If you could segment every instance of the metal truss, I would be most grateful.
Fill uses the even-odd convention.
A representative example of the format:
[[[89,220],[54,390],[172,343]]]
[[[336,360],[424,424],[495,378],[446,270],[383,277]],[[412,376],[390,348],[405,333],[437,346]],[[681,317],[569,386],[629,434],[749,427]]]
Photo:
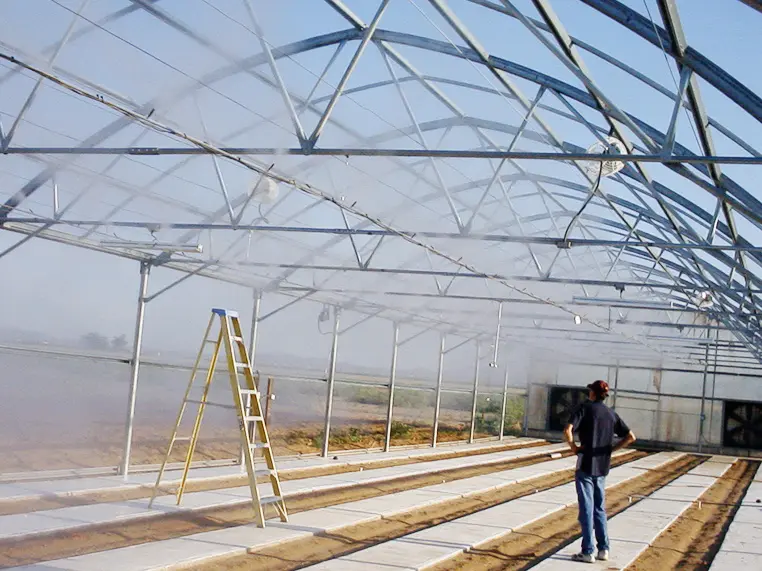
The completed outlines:
[[[376,1],[366,22],[339,0],[309,3],[309,9],[341,20],[347,28],[296,39],[250,0],[241,0],[241,19],[212,2],[219,28],[209,28],[159,0],[133,0],[129,6],[98,18],[87,0],[71,16],[63,37],[30,52],[0,41],[0,57],[8,69],[0,83],[21,101],[20,107],[0,105],[0,141],[4,163],[25,182],[0,190],[0,228],[25,235],[0,257],[37,236],[184,272],[182,278],[204,276],[290,297],[341,306],[361,314],[477,338],[497,337],[507,342],[557,340],[573,352],[591,342],[611,358],[652,359],[663,352],[688,362],[701,362],[703,349],[694,332],[719,327],[732,331],[751,358],[760,358],[760,293],[762,289],[762,201],[746,188],[762,164],[762,156],[750,141],[762,122],[762,98],[689,44],[674,0],[658,0],[660,23],[615,0],[576,0],[652,49],[659,49],[676,71],[674,87],[658,81],[663,71],[620,60],[605,46],[574,35],[549,0],[533,0],[538,19],[506,0],[470,0],[463,6],[441,0]],[[193,74],[177,70],[159,50],[152,55],[164,69],[183,77],[161,93],[119,93],[96,74],[61,57],[114,21],[127,26],[138,15],[151,18],[223,64]],[[54,99],[79,101],[87,135],[74,128],[62,133],[41,122],[34,110]],[[601,71],[603,65],[664,104],[657,112],[627,104]],[[525,29],[534,43],[502,50],[479,18]],[[129,246],[130,240],[205,246],[206,257],[145,253]],[[597,188],[585,166],[605,161],[621,161],[625,168]],[[523,324],[528,317],[502,312],[502,303],[528,303],[552,327]],[[226,28],[249,37],[258,54],[238,54],[219,34]],[[585,150],[610,134],[623,142],[627,153],[602,155]],[[268,178],[277,181],[282,193],[271,205],[258,204],[258,190]],[[531,55],[540,51],[551,55],[563,71],[553,76],[538,69]],[[395,29],[404,8],[420,20],[420,34]],[[714,114],[701,95],[708,85],[722,96],[726,105]],[[654,330],[670,327],[685,346],[650,338]],[[282,255],[278,261],[258,256],[258,245],[277,243]],[[606,319],[605,310],[651,312],[651,317]],[[743,130],[726,112],[729,105],[749,121]],[[581,315],[592,330],[579,331],[567,314]],[[686,323],[674,315],[691,315],[706,322]],[[468,309],[443,313],[446,302]],[[127,37],[114,36],[132,48],[143,49]],[[699,304],[703,294],[712,296],[709,309]],[[199,177],[199,161],[209,161],[207,172]],[[194,116],[177,111],[190,102]],[[115,234],[126,246],[113,246]]]

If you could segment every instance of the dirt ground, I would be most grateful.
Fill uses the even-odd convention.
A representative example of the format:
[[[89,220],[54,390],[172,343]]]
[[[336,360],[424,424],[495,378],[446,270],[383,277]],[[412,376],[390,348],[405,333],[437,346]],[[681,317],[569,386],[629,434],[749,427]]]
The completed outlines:
[[[577,518],[577,506],[574,505],[544,518],[534,523],[516,530],[500,539],[470,551],[434,567],[429,571],[451,571],[455,570],[476,571],[515,571],[527,569],[554,553],[580,536]],[[697,456],[686,456],[672,462],[658,470],[646,471],[642,476],[614,487],[607,491],[606,506],[610,517],[624,510],[630,505],[628,497],[632,495],[647,495],[667,484],[702,462]],[[661,571],[666,567],[657,567]]]
[[[699,498],[703,505],[694,504],[672,525],[659,536],[653,544],[629,567],[627,571],[652,571],[668,569],[677,569],[689,571],[707,571],[720,546],[731,523],[745,492],[759,467],[759,463],[745,460],[738,460],[726,473]]]
[[[376,469],[397,466],[500,452],[519,448],[526,449],[547,445],[547,441],[539,441],[531,443],[508,441],[504,444],[491,446],[487,449],[468,451],[464,450],[438,453],[429,457],[415,458],[400,458],[354,464],[350,467],[345,465],[313,467],[279,471],[280,481],[295,480],[337,474],[360,470]],[[66,496],[36,499],[25,501],[0,501],[0,516],[91,504],[123,501],[150,497],[152,490],[151,485],[140,488],[122,491],[118,490],[84,493],[73,496]],[[185,492],[207,491],[223,489],[246,485],[248,481],[245,475],[207,480],[198,480],[190,479],[186,485]],[[161,485],[159,495],[174,494],[176,489]],[[268,482],[270,478],[259,478],[260,483]]]
[[[227,558],[192,567],[206,571],[290,571],[353,552],[429,527],[450,521],[526,495],[552,488],[573,480],[573,470],[566,470],[555,474],[507,486],[502,489],[464,498],[459,498],[419,510],[354,526],[350,526],[336,531],[289,542],[243,555]],[[646,453],[632,451],[630,455],[619,457],[612,462],[619,464],[641,457]]]
[[[88,444],[56,443],[48,439],[39,443],[27,443],[21,448],[11,443],[0,444],[0,473],[24,472],[42,470],[75,469],[115,466],[119,463],[122,453],[121,428],[114,433],[87,440]],[[316,453],[321,449],[323,424],[302,424],[268,429],[276,456],[290,456]],[[340,426],[332,429],[329,445],[330,452],[382,447],[385,439],[385,422],[358,421],[349,426]],[[238,433],[234,430],[203,426],[193,461],[235,459],[239,453]],[[131,461],[133,466],[159,464],[163,460],[170,435],[166,428],[144,426],[135,428]],[[432,426],[399,423],[394,425],[392,446],[430,443]],[[463,441],[469,437],[469,426],[461,424],[440,424],[437,442]],[[184,461],[188,443],[180,442],[175,445],[170,462]],[[492,435],[478,432],[474,438],[484,438]]]
[[[232,506],[179,514],[171,514],[127,522],[118,522],[73,532],[59,533],[22,540],[0,541],[0,568],[32,564],[77,555],[184,536],[197,533],[242,525],[253,522],[253,511],[247,502]],[[293,496],[286,501],[290,514],[398,492],[435,484],[523,466],[549,460],[549,456],[537,458],[510,460],[496,464],[453,469],[393,480],[385,483],[376,483],[337,490]]]

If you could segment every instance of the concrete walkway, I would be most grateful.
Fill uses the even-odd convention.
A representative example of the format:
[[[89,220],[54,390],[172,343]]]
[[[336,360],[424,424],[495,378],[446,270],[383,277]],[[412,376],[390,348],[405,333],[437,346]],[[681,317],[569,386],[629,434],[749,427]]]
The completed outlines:
[[[325,458],[317,456],[308,456],[276,460],[279,471],[304,470],[325,467],[339,467],[350,468],[358,464],[375,463],[382,463],[390,460],[409,459],[420,461],[431,459],[457,452],[483,452],[498,447],[509,445],[527,445],[546,441],[535,438],[525,438],[507,437],[502,441],[497,441],[468,444],[464,443],[450,444],[444,443],[435,448],[421,448],[393,449],[389,452],[375,451],[357,451],[337,453]],[[120,476],[80,477],[40,481],[6,482],[0,483],[0,502],[13,501],[23,501],[61,497],[70,497],[87,493],[110,491],[128,491],[155,485],[156,472],[129,474],[127,482]],[[232,477],[242,474],[241,467],[237,466],[193,468],[188,475],[190,480],[212,480]],[[181,474],[179,468],[165,472],[162,484],[178,484]]]
[[[200,533],[188,536],[15,568],[26,571],[140,571],[165,570],[173,567],[197,564],[216,557],[244,554],[250,549],[261,549],[286,541],[306,538],[318,533],[335,531],[341,528],[400,514],[457,498],[480,493],[572,468],[575,464],[575,458],[564,458],[534,465],[421,488],[291,515],[287,524],[272,519],[264,530],[251,525]],[[636,468],[632,473],[640,473]]]
[[[610,519],[608,528],[610,544],[610,560],[604,564],[607,571],[624,569],[638,558],[653,542],[657,537],[678,519],[680,515],[728,470],[736,459],[717,456],[690,471],[631,507]],[[581,538],[533,568],[539,571],[566,571],[572,569],[589,569],[589,564],[571,562],[572,555],[581,551]]]
[[[762,569],[762,464],[757,472],[754,480],[749,487],[721,545],[720,549],[712,563],[709,571],[730,571]]]
[[[157,497],[152,508],[148,508],[148,499],[141,499],[68,507],[22,514],[0,516],[0,539],[19,538],[65,530],[73,530],[113,522],[119,522],[156,517],[163,514],[192,511],[241,503],[250,500],[250,492],[247,485],[233,488],[184,494],[181,506],[176,506],[174,495]],[[441,460],[317,477],[281,482],[285,497],[312,492],[349,487],[430,473],[435,471],[474,466],[485,466],[514,459],[546,456],[564,449],[566,445],[555,444],[538,447],[521,448],[488,454]],[[263,496],[272,495],[269,485],[262,484],[260,489]]]
[[[499,538],[518,528],[522,527],[576,503],[575,484],[570,483],[542,492],[512,501],[436,526],[335,559],[305,568],[314,571],[406,571],[421,570],[456,556],[468,549],[477,547]],[[607,480],[607,489],[642,475],[644,470],[655,469],[679,457],[681,453],[660,453],[612,469]]]

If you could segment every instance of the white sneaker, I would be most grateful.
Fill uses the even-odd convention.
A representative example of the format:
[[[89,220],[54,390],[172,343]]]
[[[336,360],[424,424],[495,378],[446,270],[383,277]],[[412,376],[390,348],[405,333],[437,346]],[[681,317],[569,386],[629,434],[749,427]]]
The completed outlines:
[[[609,559],[609,551],[607,550],[599,550],[597,554],[596,559],[600,561],[608,561]]]
[[[589,554],[577,553],[571,557],[572,561],[578,562],[591,563],[595,563],[595,558],[593,554]]]

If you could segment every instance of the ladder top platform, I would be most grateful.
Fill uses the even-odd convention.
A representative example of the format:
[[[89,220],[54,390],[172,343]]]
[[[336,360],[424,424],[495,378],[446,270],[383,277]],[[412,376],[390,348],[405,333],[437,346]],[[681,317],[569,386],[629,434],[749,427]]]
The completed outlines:
[[[224,309],[220,308],[213,308],[212,311],[215,314],[222,316],[227,316],[237,318],[239,317],[238,312]]]

